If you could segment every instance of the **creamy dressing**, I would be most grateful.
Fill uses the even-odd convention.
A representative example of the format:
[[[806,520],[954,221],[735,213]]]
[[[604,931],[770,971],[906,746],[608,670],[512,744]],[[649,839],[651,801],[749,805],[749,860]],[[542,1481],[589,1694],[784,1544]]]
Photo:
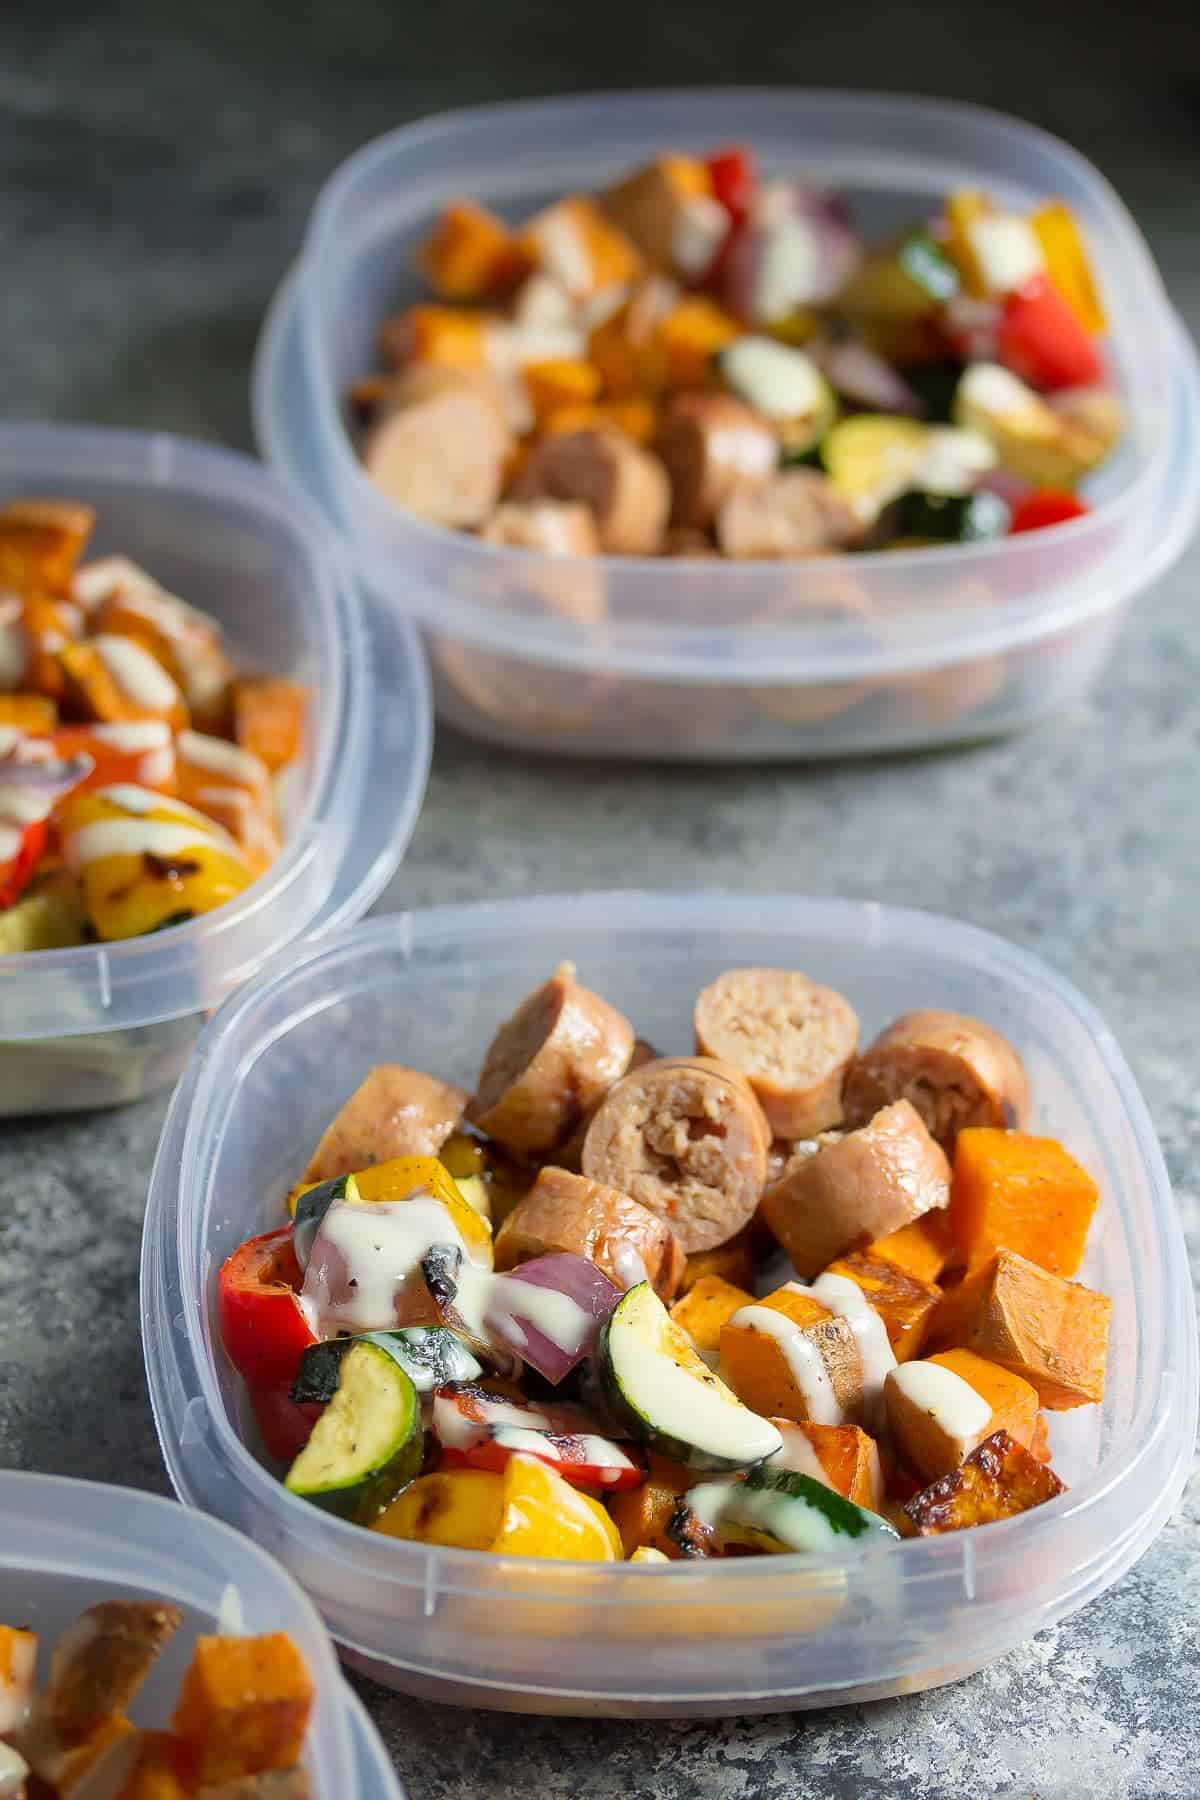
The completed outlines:
[[[23,840],[23,834],[13,826],[0,822],[0,863],[7,863],[16,857],[20,850]],[[2,796],[0,796],[0,805],[2,805]]]
[[[23,734],[19,727],[11,725],[0,725],[0,758],[9,754],[17,745],[21,741]]]
[[[927,1414],[937,1427],[955,1442],[965,1444],[968,1451],[983,1439],[991,1418],[991,1408],[986,1400],[953,1370],[934,1362],[917,1360],[898,1365],[889,1379],[912,1406]]]
[[[806,220],[799,218],[782,219],[767,231],[753,288],[752,311],[757,320],[769,325],[791,314],[801,297],[813,291],[820,275],[820,254],[815,232]]]
[[[730,217],[721,203],[706,195],[696,195],[685,199],[676,212],[671,239],[671,262],[687,278],[698,277],[706,273],[726,235]]]
[[[617,1243],[613,1249],[611,1258],[614,1271],[620,1284],[626,1291],[650,1279],[640,1253],[630,1244],[622,1241]]]
[[[144,819],[104,819],[85,825],[67,839],[64,846],[67,863],[76,872],[98,861],[117,856],[142,856],[148,854],[165,859],[176,857],[186,851],[213,844],[214,840],[190,824]]]
[[[702,1524],[719,1533],[726,1523],[763,1532],[787,1548],[807,1552],[818,1552],[836,1548],[845,1542],[845,1534],[837,1531],[817,1507],[784,1493],[750,1487],[743,1483],[728,1485],[707,1483],[686,1492],[685,1503]]]
[[[327,1335],[344,1330],[352,1333],[396,1327],[397,1302],[404,1284],[419,1270],[422,1260],[436,1246],[453,1245],[463,1253],[460,1274],[470,1266],[467,1249],[446,1206],[429,1194],[419,1193],[402,1201],[359,1203],[336,1200],[328,1207],[313,1243],[302,1291],[302,1303],[315,1328]]]
[[[1040,422],[1045,418],[1052,423],[1055,418],[1037,394],[1008,369],[996,363],[975,363],[965,371],[960,384],[960,395],[963,403],[995,419],[1024,421],[1033,416]]]
[[[709,1382],[674,1362],[668,1354],[648,1351],[639,1339],[627,1345],[627,1356],[609,1339],[614,1376],[640,1414],[658,1423],[664,1431],[728,1461],[749,1464],[763,1460],[778,1450],[782,1441],[775,1426],[750,1410],[715,1376]]]
[[[229,782],[259,793],[266,789],[269,771],[256,755],[234,744],[188,729],[179,733],[177,740],[178,754],[184,762],[221,775]]]
[[[168,744],[148,752],[139,760],[137,771],[140,781],[149,787],[162,788],[172,783],[175,767],[174,745]]]
[[[568,1294],[501,1274],[464,1262],[457,1273],[454,1309],[468,1331],[477,1338],[496,1339],[519,1351],[527,1342],[526,1325],[534,1327],[566,1354],[576,1355],[586,1345],[595,1328],[595,1318]]]
[[[169,725],[160,719],[96,724],[91,728],[92,734],[99,741],[123,753],[147,752],[171,746],[171,734]]]
[[[9,1800],[24,1793],[24,1785],[30,1773],[29,1766],[14,1748],[0,1742],[0,1800]]]
[[[217,1632],[223,1636],[247,1636],[247,1627],[242,1599],[239,1589],[231,1583],[223,1587],[217,1618]]]
[[[967,234],[986,287],[991,294],[1004,295],[1018,289],[1045,270],[1044,254],[1036,234],[1026,219],[1012,214],[988,214],[971,221],[967,228]]]
[[[861,1363],[865,1414],[869,1431],[878,1432],[884,1421],[884,1385],[890,1371],[897,1366],[883,1318],[871,1305],[864,1292],[850,1278],[826,1271],[806,1290],[798,1283],[787,1284],[800,1292],[807,1292],[829,1312],[846,1320],[854,1336]]]
[[[823,1424],[839,1424],[844,1422],[844,1413],[836,1398],[827,1368],[817,1346],[794,1321],[774,1309],[755,1304],[741,1308],[732,1318],[731,1323],[770,1336],[778,1344],[811,1420]]]
[[[569,213],[556,209],[545,216],[537,225],[534,233],[544,270],[553,279],[559,282],[573,297],[580,298],[587,295],[593,287],[592,264],[585,241],[574,219]]]
[[[122,691],[134,704],[158,711],[170,711],[178,704],[180,693],[174,681],[147,650],[129,638],[101,633],[91,640],[106,669]]]
[[[992,445],[978,431],[953,427],[935,427],[928,431],[926,446],[913,474],[914,485],[928,492],[953,496],[969,491],[980,476],[994,467],[999,459]]]
[[[84,564],[75,571],[71,584],[72,597],[88,610],[118,593],[145,590],[153,592],[158,585],[146,571],[125,556],[113,555]]]
[[[776,1421],[783,1441],[783,1448],[770,1459],[768,1466],[772,1469],[785,1470],[805,1475],[833,1489],[832,1483],[811,1441],[802,1425],[783,1421]]]

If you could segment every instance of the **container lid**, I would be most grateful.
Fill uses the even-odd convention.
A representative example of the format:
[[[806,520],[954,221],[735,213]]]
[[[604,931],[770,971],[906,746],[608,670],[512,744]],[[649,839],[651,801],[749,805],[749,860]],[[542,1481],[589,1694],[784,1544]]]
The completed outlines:
[[[0,496],[23,492],[65,494],[97,507],[96,552],[124,552],[221,621],[234,649],[304,681],[313,695],[315,721],[297,816],[282,853],[269,872],[231,903],[167,932],[106,944],[0,957],[0,1037],[8,1043],[114,1033],[207,1011],[286,943],[333,930],[365,913],[395,870],[415,826],[427,779],[432,739],[432,715],[424,657],[411,626],[386,610],[366,606],[328,528],[310,505],[248,457],[160,434],[64,425],[0,426]]]
[[[978,108],[907,98],[812,91],[679,91],[591,96],[461,111],[427,120],[375,139],[340,168],[321,192],[297,275],[280,293],[259,345],[254,376],[255,433],[268,461],[326,508],[341,529],[365,586],[376,597],[444,633],[509,657],[583,671],[597,668],[682,682],[804,683],[854,680],[938,667],[1035,643],[1106,611],[1148,583],[1179,553],[1200,514],[1200,367],[1167,299],[1142,233],[1102,176],[1070,147],[1016,120]],[[765,166],[928,212],[932,197],[956,186],[984,186],[1016,204],[1062,194],[1082,217],[1113,321],[1109,356],[1129,414],[1123,447],[1093,480],[1094,512],[1069,524],[992,543],[772,564],[680,559],[602,559],[600,604],[595,604],[596,559],[547,559],[447,532],[405,513],[374,488],[359,465],[344,423],[344,386],[367,366],[381,313],[396,302],[413,241],[442,200],[467,190],[516,216],[559,190],[595,185],[666,143],[693,141],[701,117],[706,137],[752,141]]]
[[[0,1471],[0,1590],[7,1622],[21,1621],[49,1641],[93,1602],[131,1591],[176,1602],[186,1613],[180,1634],[150,1678],[139,1717],[157,1727],[166,1723],[191,1641],[199,1631],[212,1629],[234,1597],[247,1632],[285,1631],[293,1638],[313,1677],[317,1697],[306,1750],[317,1800],[404,1800],[383,1745],[359,1700],[343,1679],[328,1635],[312,1605],[285,1570],[261,1549],[224,1524],[142,1492],[61,1477]]]

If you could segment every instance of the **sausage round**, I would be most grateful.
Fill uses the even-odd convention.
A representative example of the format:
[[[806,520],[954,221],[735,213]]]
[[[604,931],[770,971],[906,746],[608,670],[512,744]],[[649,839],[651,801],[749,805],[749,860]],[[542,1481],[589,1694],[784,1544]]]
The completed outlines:
[[[591,1179],[619,1189],[667,1221],[687,1254],[718,1246],[734,1235],[753,1215],[764,1180],[770,1132],[752,1089],[738,1070],[713,1058],[698,1057],[658,1059],[629,1074],[610,1091],[588,1129],[582,1156],[583,1173]]]
[[[511,436],[489,397],[474,382],[462,380],[384,414],[367,434],[361,454],[365,470],[377,487],[393,500],[423,518],[448,526],[470,528],[480,526],[494,510],[501,493],[505,460],[511,448]]]
[[[661,462],[615,429],[588,429],[547,436],[533,453],[514,485],[511,498],[522,500],[545,498],[580,502],[592,510],[602,551],[613,554],[650,555],[658,551],[670,511],[670,485]]]
[[[672,489],[672,525],[704,530],[712,525],[722,505],[738,490],[765,481],[777,467],[778,444],[774,433],[758,413],[731,394],[691,392],[677,395],[666,410],[656,447],[670,477]]]
[[[304,1177],[306,1182],[316,1182],[406,1155],[437,1155],[447,1139],[460,1125],[468,1097],[462,1089],[431,1076],[399,1065],[377,1064],[339,1112],[315,1148]]]
[[[569,1139],[561,1147],[555,1157],[556,1166],[577,1174],[581,1167],[583,1147],[590,1124],[600,1102],[598,1101],[580,1121]],[[649,1062],[659,1060],[659,1052],[641,1037],[635,1039],[630,1059],[623,1073],[627,1074]]]
[[[724,501],[716,517],[716,534],[724,555],[737,559],[771,559],[806,556],[849,546],[862,536],[862,526],[853,511],[820,472],[810,468],[785,469],[759,484],[739,488]]]
[[[587,506],[574,502],[545,499],[525,502],[510,501],[499,506],[479,534],[484,541],[505,546],[539,551],[552,556],[593,556],[599,552],[599,544],[594,520]]]
[[[467,1115],[482,1131],[519,1156],[547,1156],[570,1138],[575,1129],[628,1067],[635,1040],[632,1026],[621,1014],[575,980],[572,966],[564,964],[523,1002],[497,1034],[487,1052]]]
[[[839,1124],[842,1118],[842,1083],[858,1044],[858,1018],[849,1003],[839,994],[794,971],[754,967],[728,970],[700,993],[693,1011],[697,1050],[731,1064],[745,1074],[758,1098],[775,1138],[808,1138]]]
[[[839,1255],[895,1231],[926,1212],[949,1204],[950,1170],[945,1153],[931,1137],[917,1111],[904,1099],[878,1112],[869,1124],[810,1154],[793,1157],[781,1179],[765,1191],[762,1198],[762,1216],[803,1279],[813,1278]]]
[[[495,1267],[501,1271],[548,1252],[569,1252],[590,1260],[624,1290],[646,1278],[664,1299],[671,1299],[678,1287],[684,1267],[684,1255],[666,1221],[620,1191],[557,1167],[543,1168],[529,1194],[510,1213],[495,1239]]]
[[[952,1154],[959,1130],[969,1127],[1013,1128],[1027,1123],[1030,1101],[1027,1076],[1017,1051],[997,1031],[979,1020],[952,1012],[924,1010],[905,1014],[889,1025],[859,1057],[847,1075],[844,1096],[847,1118],[854,1124],[864,1124],[877,1110],[900,1098],[907,1099],[919,1112],[928,1129],[948,1153]]]

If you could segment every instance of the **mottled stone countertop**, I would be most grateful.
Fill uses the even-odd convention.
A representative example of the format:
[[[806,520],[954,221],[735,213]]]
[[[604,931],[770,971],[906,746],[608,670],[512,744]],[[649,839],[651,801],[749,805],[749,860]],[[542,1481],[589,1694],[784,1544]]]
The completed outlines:
[[[528,0],[496,8],[449,0],[412,31],[412,11],[363,0],[321,9],[218,0],[168,13],[147,0],[66,0],[49,11],[14,0],[0,11],[0,222],[5,298],[4,409],[10,414],[149,424],[248,446],[246,371],[260,312],[297,245],[318,182],[357,142],[395,122],[457,101],[652,81],[772,80],[951,92],[1012,109],[1072,138],[1107,171],[1139,215],[1183,315],[1200,326],[1200,234],[1194,230],[1198,22],[1191,10],[1150,0],[1127,25],[1111,12],[1025,2],[1000,8],[937,1],[899,16],[836,8],[815,28],[784,9],[605,5],[591,15]],[[965,917],[1039,951],[1102,1009],[1136,1070],[1157,1125],[1195,1259],[1200,1255],[1195,1064],[1200,872],[1197,812],[1200,545],[1138,607],[1107,675],[1086,703],[1024,738],[955,754],[813,769],[700,770],[548,765],[441,734],[423,819],[384,906],[623,884],[723,886],[881,897]],[[1013,1800],[1194,1799],[1200,1789],[1200,1485],[1137,1568],[1099,1601],[970,1681],[906,1701],[724,1723],[617,1724],[467,1715],[361,1686],[415,1800],[499,1796],[667,1800],[898,1800],[996,1794]],[[166,1490],[145,1392],[137,1320],[137,1262],[145,1190],[164,1102],[101,1115],[0,1125],[0,1462]]]

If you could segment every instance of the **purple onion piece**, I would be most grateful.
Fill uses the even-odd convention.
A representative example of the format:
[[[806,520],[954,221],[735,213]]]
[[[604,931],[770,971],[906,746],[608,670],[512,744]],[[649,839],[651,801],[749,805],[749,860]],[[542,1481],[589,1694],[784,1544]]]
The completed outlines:
[[[835,389],[850,403],[870,411],[920,416],[924,409],[921,399],[892,365],[865,345],[849,341],[809,346],[809,353]]]
[[[555,1253],[533,1259],[518,1266],[504,1278],[503,1301],[499,1299],[488,1321],[503,1341],[511,1343],[523,1360],[556,1386],[592,1351],[600,1330],[621,1297],[621,1292],[602,1271],[586,1259],[570,1253]],[[513,1292],[515,1284],[552,1291],[573,1301],[577,1312],[572,1315],[570,1333],[555,1331],[560,1322],[552,1319],[531,1292],[527,1311]]]
[[[49,756],[32,756],[28,754],[31,745],[26,743],[0,759],[0,781],[6,787],[20,788],[56,799],[69,792],[90,774],[95,765],[93,759],[84,752],[66,759]]]

